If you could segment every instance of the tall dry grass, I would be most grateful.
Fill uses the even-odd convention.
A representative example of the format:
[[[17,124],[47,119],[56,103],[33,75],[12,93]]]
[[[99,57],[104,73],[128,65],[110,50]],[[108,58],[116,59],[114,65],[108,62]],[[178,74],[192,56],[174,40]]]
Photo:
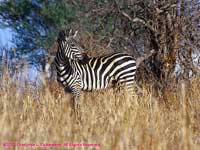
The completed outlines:
[[[24,144],[32,143],[36,144],[43,143],[55,143],[59,144],[70,143],[74,143],[100,144],[100,147],[90,146],[69,146],[53,147],[55,149],[77,149],[116,150],[153,149],[151,150],[192,149],[200,150],[200,79],[193,79],[190,84],[182,82],[171,90],[167,91],[167,95],[164,100],[162,96],[155,98],[150,89],[144,89],[142,94],[137,94],[132,98],[126,93],[119,93],[115,94],[114,90],[110,89],[102,91],[92,92],[83,92],[81,100],[81,114],[82,120],[78,124],[71,113],[70,102],[70,95],[63,92],[63,89],[53,82],[47,83],[45,88],[32,83],[28,83],[21,79],[13,81],[10,76],[4,76],[0,83],[0,145],[0,149],[50,149],[52,147],[36,146],[30,147],[10,146],[4,147],[3,143],[7,142],[12,142]]]

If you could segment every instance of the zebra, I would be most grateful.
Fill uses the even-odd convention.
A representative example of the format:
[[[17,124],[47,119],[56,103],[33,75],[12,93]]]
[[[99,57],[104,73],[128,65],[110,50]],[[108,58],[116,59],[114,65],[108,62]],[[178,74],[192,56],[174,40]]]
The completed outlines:
[[[115,83],[120,84],[125,84],[129,90],[131,89],[134,83],[136,68],[136,62],[133,56],[123,53],[115,53],[108,55],[97,57],[87,57],[83,55],[83,49],[76,40],[77,30],[73,36],[71,29],[69,34],[67,34],[67,31],[61,31],[58,36],[57,43],[58,41],[58,49],[56,55],[55,60],[57,75],[57,80],[64,86],[65,90],[70,91],[75,99],[75,101],[79,101],[81,95],[80,94],[82,90],[91,91],[93,90],[104,89]]]

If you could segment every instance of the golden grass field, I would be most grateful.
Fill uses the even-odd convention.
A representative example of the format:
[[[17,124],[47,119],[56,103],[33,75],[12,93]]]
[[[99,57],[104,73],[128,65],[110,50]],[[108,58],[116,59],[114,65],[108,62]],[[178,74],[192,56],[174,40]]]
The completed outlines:
[[[144,88],[141,94],[135,94],[134,98],[128,96],[128,93],[122,93],[114,94],[114,90],[110,89],[102,91],[92,92],[83,92],[81,99],[81,121],[79,124],[71,114],[70,101],[70,95],[64,93],[63,89],[53,82],[46,84],[45,88],[38,86],[33,83],[27,83],[20,79],[14,82],[9,76],[4,76],[0,83],[0,149],[42,149],[49,150],[47,149],[86,150],[84,149],[93,150],[158,150],[200,150],[200,79],[191,79],[190,85],[183,82],[179,84],[172,89],[166,92],[164,99],[162,96],[155,97],[150,89]],[[74,145],[66,146],[57,146],[51,147],[46,145],[36,146],[20,146],[19,144],[59,144],[70,143]],[[100,144],[100,146],[87,146],[75,145],[81,143],[90,144]],[[14,146],[2,145],[6,143],[19,143]]]

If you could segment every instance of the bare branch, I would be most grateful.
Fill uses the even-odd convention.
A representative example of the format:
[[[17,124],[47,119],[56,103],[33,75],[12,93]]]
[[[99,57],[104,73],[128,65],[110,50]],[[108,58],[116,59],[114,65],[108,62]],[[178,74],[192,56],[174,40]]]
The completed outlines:
[[[136,17],[135,18],[131,18],[128,14],[123,11],[120,11],[122,15],[129,19],[130,21],[134,23],[138,22],[143,24],[145,26],[152,31],[156,33],[157,32],[155,28],[153,27],[148,23],[144,20],[140,18]]]
[[[159,13],[163,13],[165,11],[169,10],[169,9],[177,7],[177,4],[170,4],[172,5],[168,4],[160,8],[156,8],[156,12]]]

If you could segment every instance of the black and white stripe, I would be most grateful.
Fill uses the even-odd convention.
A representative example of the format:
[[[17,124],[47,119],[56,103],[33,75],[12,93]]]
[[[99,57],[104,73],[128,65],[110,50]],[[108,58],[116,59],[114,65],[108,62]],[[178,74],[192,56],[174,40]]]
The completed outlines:
[[[86,90],[88,91],[102,89],[106,88],[114,83],[120,83],[118,84],[124,83],[130,90],[133,85],[135,76],[136,64],[134,58],[128,54],[120,53],[116,53],[109,55],[96,58],[83,58],[80,47],[77,42],[75,42],[74,36],[67,36],[63,33],[60,33],[58,40],[59,46],[57,54],[55,58],[56,67],[57,71],[57,79],[64,87],[68,89],[72,92],[74,96],[78,98],[81,90]]]

